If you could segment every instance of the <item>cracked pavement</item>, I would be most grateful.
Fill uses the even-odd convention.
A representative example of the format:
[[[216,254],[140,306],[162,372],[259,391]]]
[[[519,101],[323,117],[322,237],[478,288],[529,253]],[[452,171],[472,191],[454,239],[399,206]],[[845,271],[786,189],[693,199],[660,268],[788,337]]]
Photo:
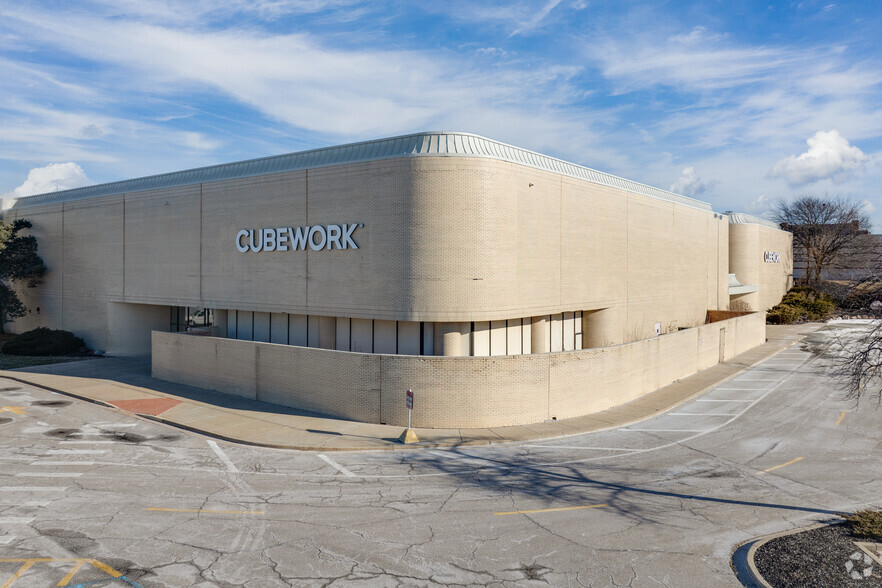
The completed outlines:
[[[257,448],[216,441],[216,451],[205,437],[11,381],[0,381],[0,404],[25,408],[22,415],[7,411],[0,423],[0,559],[55,558],[29,567],[11,586],[54,586],[68,573],[62,558],[92,558],[125,575],[131,585],[148,587],[399,586],[739,586],[729,562],[738,543],[766,534],[835,518],[835,513],[882,505],[882,410],[846,402],[828,376],[827,349],[834,336],[860,332],[851,324],[847,329],[831,326],[691,401],[654,418],[618,429],[531,443],[400,452],[337,452],[326,454]],[[109,586],[128,584],[85,566],[71,580]],[[11,578],[20,564],[0,561],[0,584]]]

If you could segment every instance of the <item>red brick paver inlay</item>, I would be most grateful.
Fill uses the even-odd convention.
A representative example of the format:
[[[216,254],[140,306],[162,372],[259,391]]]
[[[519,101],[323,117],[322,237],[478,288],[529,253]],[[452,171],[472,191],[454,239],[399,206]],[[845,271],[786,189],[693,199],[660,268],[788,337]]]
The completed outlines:
[[[143,399],[138,399],[110,401],[109,403],[121,409],[137,413],[156,416],[183,402],[179,400],[167,398],[147,398]]]

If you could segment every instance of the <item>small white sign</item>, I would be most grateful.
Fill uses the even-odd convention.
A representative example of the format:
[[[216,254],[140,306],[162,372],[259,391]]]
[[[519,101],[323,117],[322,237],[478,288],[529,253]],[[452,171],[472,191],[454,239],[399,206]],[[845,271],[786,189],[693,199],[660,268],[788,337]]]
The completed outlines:
[[[764,254],[764,261],[767,263],[780,263],[780,252],[765,251]]]
[[[409,410],[413,408],[413,394],[412,390],[407,390],[406,395],[406,406]]]

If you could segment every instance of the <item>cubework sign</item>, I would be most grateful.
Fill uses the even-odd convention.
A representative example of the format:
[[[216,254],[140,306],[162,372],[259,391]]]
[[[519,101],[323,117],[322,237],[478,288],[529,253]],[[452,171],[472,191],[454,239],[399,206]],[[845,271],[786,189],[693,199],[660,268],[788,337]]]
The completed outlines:
[[[764,261],[767,263],[780,263],[780,253],[776,252],[766,251],[764,254]]]
[[[355,224],[338,224],[290,227],[255,229],[242,229],[236,234],[235,243],[237,250],[242,253],[253,252],[290,251],[304,250],[308,247],[314,251],[337,249],[360,249],[353,236],[356,229],[365,226],[361,223]]]

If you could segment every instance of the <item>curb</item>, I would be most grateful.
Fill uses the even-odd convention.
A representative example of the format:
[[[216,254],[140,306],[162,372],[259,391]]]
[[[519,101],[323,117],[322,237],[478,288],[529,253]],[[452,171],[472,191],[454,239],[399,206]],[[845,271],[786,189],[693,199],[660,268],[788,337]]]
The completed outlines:
[[[116,410],[120,408],[107,402],[70,392],[42,384],[36,384],[25,379],[9,375],[10,370],[3,370],[1,378],[7,379],[29,386],[46,390],[62,395],[84,401],[104,407]]]
[[[758,549],[767,543],[775,539],[841,523],[837,522],[830,523],[820,523],[767,535],[741,543],[732,554],[731,565],[736,574],[736,578],[747,588],[776,588],[768,583],[758,570],[755,563],[755,555]]]

